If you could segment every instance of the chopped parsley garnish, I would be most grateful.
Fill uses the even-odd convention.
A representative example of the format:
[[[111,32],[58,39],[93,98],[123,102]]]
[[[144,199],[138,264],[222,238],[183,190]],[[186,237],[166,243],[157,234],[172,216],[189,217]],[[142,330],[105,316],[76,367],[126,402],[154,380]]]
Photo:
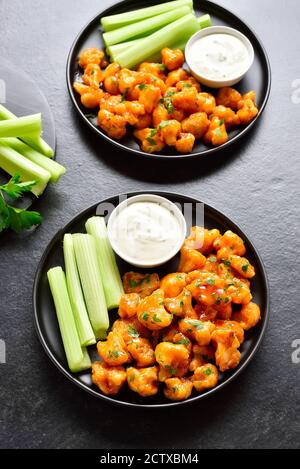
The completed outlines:
[[[36,181],[20,182],[21,178],[20,174],[16,173],[7,184],[0,186],[0,233],[5,229],[9,228],[18,233],[25,229],[29,229],[34,225],[38,225],[43,221],[40,213],[14,207],[7,202],[3,194],[7,194],[11,199],[16,200],[20,198],[25,193],[29,192],[36,185]]]
[[[182,301],[180,301],[180,306],[182,310],[184,307],[184,302]]]
[[[149,313],[145,313],[142,315],[142,319],[145,321],[148,321],[149,317]]]
[[[222,297],[220,296],[218,296],[216,303],[217,305],[221,305],[220,304],[222,301]]]
[[[161,320],[157,315],[157,313],[154,313],[152,320],[153,323],[159,323],[163,322]]]
[[[159,125],[159,128],[162,129],[169,125],[170,122],[167,120],[162,121]]]
[[[114,350],[114,351],[109,350],[109,358],[118,358],[119,356],[119,352]]]
[[[172,387],[172,392],[175,393],[179,390],[179,386],[176,386]]]
[[[177,372],[177,370],[170,365],[166,365],[165,367],[169,372],[171,375],[175,375]]]
[[[155,140],[153,138],[149,137],[146,139],[151,146],[155,146],[156,144]]]
[[[189,345],[190,342],[189,339],[185,338],[183,338],[181,339],[175,343],[179,344],[184,345]]]
[[[190,83],[184,83],[183,86],[183,88],[191,88],[192,86],[192,84]]]
[[[172,114],[174,111],[174,107],[172,103],[170,102],[167,107],[167,110],[168,114]]]
[[[245,273],[247,273],[249,265],[249,263],[245,264],[242,266],[242,271]]]
[[[215,280],[213,279],[207,279],[207,284],[212,286],[215,285]]]
[[[147,89],[148,85],[144,84],[140,84],[139,86],[138,84],[138,88],[141,90]]]
[[[224,123],[225,122],[224,119],[221,119],[219,125],[220,126],[222,126]]]
[[[204,372],[204,373],[206,376],[210,376],[212,373],[212,372],[211,368],[207,368]]]
[[[228,260],[223,260],[223,262],[226,267],[230,267],[231,266],[231,262]]]
[[[133,326],[129,325],[128,328],[128,334],[132,337],[137,338],[139,337],[139,333],[138,332]]]
[[[135,378],[135,374],[131,374],[133,375],[130,375],[129,381],[132,382],[133,382]]]
[[[209,258],[210,262],[215,263],[217,262],[217,258],[213,256]]]

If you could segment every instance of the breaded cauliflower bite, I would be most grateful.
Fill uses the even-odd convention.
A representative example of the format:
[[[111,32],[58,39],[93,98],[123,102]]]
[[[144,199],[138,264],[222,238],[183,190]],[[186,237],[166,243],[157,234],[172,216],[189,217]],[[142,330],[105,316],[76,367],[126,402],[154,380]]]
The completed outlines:
[[[92,363],[92,381],[104,394],[109,395],[114,395],[118,394],[118,393],[125,383],[127,378],[126,370],[121,366],[109,366],[105,363],[97,362]]]
[[[173,401],[181,401],[185,400],[189,398],[192,392],[193,388],[193,383],[189,379],[185,378],[168,378],[165,382],[165,386],[164,393],[165,397]]]
[[[127,382],[130,389],[143,397],[148,397],[157,394],[158,390],[158,370],[156,366],[151,367],[139,368],[131,367],[127,369]]]

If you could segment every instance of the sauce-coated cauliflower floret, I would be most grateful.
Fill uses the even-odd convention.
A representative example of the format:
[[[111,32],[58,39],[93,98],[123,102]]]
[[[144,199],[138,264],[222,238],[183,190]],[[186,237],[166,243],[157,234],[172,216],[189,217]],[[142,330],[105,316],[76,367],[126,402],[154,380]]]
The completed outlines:
[[[182,292],[186,285],[186,274],[179,272],[175,273],[173,273],[169,274],[162,278],[160,285],[160,290],[161,288],[164,292],[165,298],[173,298],[177,296]]]
[[[246,253],[246,249],[244,243],[244,241],[236,234],[231,231],[226,231],[223,236],[221,236],[215,240],[214,245],[214,249],[219,250],[225,248],[232,254],[239,255],[237,256],[242,256]]]
[[[214,388],[218,383],[218,371],[215,365],[210,364],[206,364],[199,367],[195,370],[194,374],[191,379],[193,385],[197,392],[202,392],[208,389]]]
[[[175,144],[175,147],[178,152],[182,154],[188,154],[192,152],[195,142],[195,138],[194,134],[181,132]]]
[[[218,106],[221,105],[228,107],[235,111],[238,110],[238,105],[242,98],[241,94],[236,90],[230,87],[224,87],[219,89],[216,100]]]
[[[140,64],[137,69],[138,72],[143,72],[147,73],[152,74],[163,80],[167,79],[166,78],[165,71],[166,70],[164,65],[160,63],[155,63],[145,62],[141,64]]]
[[[140,295],[136,293],[131,293],[129,294],[124,294],[121,296],[120,301],[118,313],[120,317],[124,319],[132,317],[136,315],[137,311],[137,307],[139,303],[140,299]]]
[[[194,340],[201,346],[209,345],[211,338],[213,332],[215,328],[215,326],[212,322],[208,321],[201,321],[197,319],[189,318],[188,317],[179,321],[179,328],[181,332],[189,338]]]
[[[176,120],[172,119],[170,120],[163,121],[159,124],[158,128],[160,133],[160,136],[166,145],[171,146],[175,146],[178,138],[181,132],[181,123]]]
[[[252,302],[249,303],[249,304],[242,306],[241,310],[233,314],[233,319],[239,323],[241,327],[245,330],[248,330],[256,326],[258,322],[259,322],[261,318],[261,314],[260,307],[256,304]]]
[[[92,381],[104,394],[109,395],[116,395],[120,390],[126,381],[127,375],[125,369],[121,366],[117,366],[111,367],[104,363],[98,362],[94,362],[92,365]]]
[[[99,65],[93,64],[88,64],[84,70],[84,74],[82,75],[82,79],[84,83],[93,88],[98,89],[100,84],[103,80],[103,73]]]
[[[151,274],[144,274],[133,272],[126,272],[123,277],[123,284],[125,293],[138,293],[141,298],[148,296],[160,287],[160,282],[158,274],[155,273]]]
[[[194,135],[196,139],[200,139],[207,131],[209,127],[210,123],[206,113],[202,112],[198,112],[198,113],[191,114],[188,118],[184,119],[181,124],[183,132],[190,133]]]
[[[225,106],[220,105],[214,108],[213,115],[215,116],[220,118],[218,119],[223,119],[225,123],[226,128],[230,129],[228,128],[234,127],[240,125],[240,120],[238,115],[230,108],[226,108]]]
[[[185,245],[192,249],[196,249],[203,254],[207,254],[213,250],[213,246],[215,241],[220,235],[220,231],[216,229],[208,230],[198,226],[196,226],[191,228],[190,234],[185,241]]]
[[[165,372],[166,372],[165,377],[172,377],[185,375],[187,371],[189,366],[189,358],[190,354],[188,348],[183,344],[178,344],[167,342],[161,342],[156,346],[155,351],[156,360]]]
[[[126,345],[134,338],[141,337],[151,339],[151,331],[150,331],[142,325],[136,316],[126,319],[119,319],[114,322],[112,329],[112,331],[117,333],[121,335]]]
[[[212,334],[212,340],[217,348],[215,356],[217,366],[219,367],[222,372],[227,370],[236,368],[240,364],[241,355],[239,351],[240,343],[237,338],[235,333],[228,329],[217,328]]]
[[[107,133],[109,137],[119,140],[123,138],[126,133],[126,129],[127,121],[123,116],[114,114],[111,112],[104,109],[100,109],[98,116],[98,125]]]
[[[190,364],[189,370],[193,372],[198,368],[208,363],[210,363],[214,362],[215,358],[215,349],[211,346],[200,346],[197,344],[193,346],[193,357]]]
[[[158,392],[158,370],[156,366],[151,367],[143,368],[135,368],[133,367],[127,368],[127,380],[129,388],[143,397],[146,397],[154,395]]]
[[[185,288],[177,297],[173,298],[167,298],[164,303],[167,310],[176,316],[183,317],[194,317],[195,313],[194,309],[192,305],[192,296],[190,292]]]
[[[151,344],[149,340],[144,338],[139,337],[135,338],[134,337],[127,343],[127,349],[131,355],[134,360],[135,360],[138,367],[147,367],[155,364],[155,358],[154,351]]]
[[[142,150],[149,153],[160,152],[165,146],[165,144],[161,137],[160,132],[159,134],[158,130],[149,128],[144,128],[146,129],[139,130],[135,130],[134,132],[134,136],[141,142],[141,146]]]
[[[178,271],[188,273],[195,270],[202,268],[205,264],[206,260],[205,256],[202,254],[197,250],[189,248],[186,244],[181,248],[180,255],[180,260],[178,268]]]
[[[165,309],[164,304],[164,294],[163,290],[157,290],[149,296],[141,300],[138,306],[137,312],[138,320],[147,328],[151,330],[159,330],[169,326],[172,321],[172,315]]]
[[[79,56],[79,65],[83,68],[84,68],[89,64],[95,64],[100,65],[104,57],[104,53],[103,51],[96,48],[89,48],[82,51]]]
[[[208,130],[204,136],[204,142],[207,144],[211,144],[214,146],[219,146],[227,142],[228,140],[228,135],[225,124],[223,119],[221,119],[218,117],[213,117],[211,120],[210,125]]]
[[[74,88],[80,96],[81,98],[81,102],[83,106],[89,109],[93,109],[99,106],[100,102],[103,97],[103,91],[100,89],[95,89],[89,86],[79,82],[76,82],[73,84]]]
[[[108,334],[106,341],[99,341],[97,344],[97,350],[99,355],[108,365],[113,366],[117,366],[122,365],[131,361],[131,357],[127,350],[125,342],[122,336],[114,331]]]
[[[173,401],[181,401],[185,400],[189,398],[192,392],[193,388],[193,383],[189,379],[185,378],[169,378],[165,380],[164,396]]]
[[[165,48],[161,50],[162,58],[162,62],[169,71],[173,71],[183,66],[184,61],[184,56],[183,52],[179,49],[177,49],[173,50],[169,48]]]

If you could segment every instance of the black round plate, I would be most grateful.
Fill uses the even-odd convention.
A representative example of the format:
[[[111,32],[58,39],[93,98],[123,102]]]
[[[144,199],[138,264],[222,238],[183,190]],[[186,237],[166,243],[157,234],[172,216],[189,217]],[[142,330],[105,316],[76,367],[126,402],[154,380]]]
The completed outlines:
[[[161,407],[181,405],[197,401],[215,393],[238,376],[254,356],[260,344],[266,329],[269,313],[269,294],[266,273],[260,256],[251,242],[238,226],[224,215],[208,205],[204,205],[204,223],[206,228],[218,228],[222,232],[230,230],[240,235],[245,242],[247,250],[247,256],[256,269],[256,276],[252,283],[253,301],[260,305],[262,314],[262,319],[258,325],[246,334],[245,341],[241,348],[241,362],[238,368],[224,374],[220,374],[219,385],[215,388],[202,394],[193,394],[189,400],[183,402],[173,403],[167,400],[161,391],[154,397],[145,399],[140,397],[125,387],[116,397],[110,397],[103,395],[97,387],[92,384],[90,371],[72,375],[68,368],[47,277],[47,271],[56,265],[64,266],[62,244],[64,233],[84,232],[84,226],[87,219],[96,214],[98,204],[89,208],[77,216],[61,230],[57,233],[48,246],[39,264],[34,283],[33,296],[34,314],[36,327],[39,338],[48,356],[63,374],[82,389],[97,397],[116,404],[143,407]],[[180,205],[187,204],[184,210],[189,210],[192,215],[190,225],[196,223],[195,217],[197,204],[202,203],[195,199],[182,195],[165,192],[148,191],[150,193],[160,195]],[[160,277],[170,272],[176,271],[178,260],[178,256],[155,271],[159,273]],[[107,207],[114,207],[118,205],[120,196],[115,196],[100,202]],[[122,275],[128,270],[137,270],[118,258],[118,264]],[[99,359],[95,346],[88,348],[93,361]],[[113,311],[110,315],[111,325],[117,317],[117,313]],[[126,197],[131,197],[139,193],[129,193]]]
[[[271,85],[271,71],[269,61],[265,50],[260,40],[250,27],[235,15],[226,9],[207,0],[194,0],[194,9],[198,15],[208,13],[212,16],[213,25],[224,25],[237,29],[247,36],[253,45],[255,53],[254,63],[247,75],[236,87],[242,94],[253,89],[257,92],[257,101],[259,109],[259,115],[246,127],[240,128],[230,132],[230,140],[225,144],[216,148],[209,148],[199,141],[195,145],[192,153],[184,155],[176,153],[173,148],[163,149],[164,153],[152,154],[142,152],[138,144],[129,132],[121,142],[117,142],[106,135],[97,125],[97,113],[92,113],[82,106],[78,95],[74,90],[72,85],[75,80],[80,78],[81,72],[78,66],[78,57],[80,52],[88,47],[97,47],[101,49],[105,49],[102,39],[100,21],[101,17],[153,5],[158,2],[154,0],[124,0],[96,15],[90,22],[78,35],[70,50],[67,63],[67,83],[70,96],[75,107],[82,119],[98,134],[119,148],[134,154],[146,157],[162,159],[163,158],[191,158],[208,156],[221,151],[240,139],[253,128],[261,115],[268,101]]]

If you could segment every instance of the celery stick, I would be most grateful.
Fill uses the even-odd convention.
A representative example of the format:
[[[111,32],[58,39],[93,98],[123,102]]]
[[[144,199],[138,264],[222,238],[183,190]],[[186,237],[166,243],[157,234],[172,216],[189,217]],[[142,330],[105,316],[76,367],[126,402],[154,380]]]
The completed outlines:
[[[66,171],[66,170],[63,166],[42,154],[43,153],[38,152],[28,145],[19,139],[15,138],[0,138],[0,143],[3,143],[9,146],[21,154],[34,163],[48,171],[50,174],[50,182],[57,182],[60,178]]]
[[[73,314],[68,294],[65,275],[61,267],[56,267],[49,270],[47,274],[50,287],[54,302],[61,335],[68,363],[69,368],[73,373],[81,370],[81,366],[84,356],[79,339]]]
[[[109,31],[146,19],[163,13],[168,12],[172,9],[178,8],[182,6],[189,6],[191,10],[193,6],[193,0],[176,0],[174,1],[168,2],[157,5],[123,13],[108,16],[101,18],[101,24],[105,31]]]
[[[136,39],[132,39],[131,41],[127,41],[119,44],[117,44],[107,47],[106,52],[115,62],[115,58],[122,52],[133,46],[133,45],[140,44],[143,38]],[[187,43],[191,36],[189,32],[182,37],[180,41],[176,40],[173,44],[168,44],[167,47],[184,50]],[[210,15],[206,14],[197,18],[197,22],[200,28],[203,29],[212,25],[211,19]]]
[[[9,120],[0,121],[0,138],[5,137],[17,137],[30,136],[41,133],[41,113],[31,115]]]
[[[5,144],[0,143],[0,168],[2,169],[12,176],[16,174],[16,173],[20,174],[22,182],[35,181],[38,183],[31,189],[32,193],[38,196],[43,192],[47,185],[50,179],[50,173],[44,169],[29,160]]]
[[[168,47],[168,45],[180,40],[188,34],[190,36],[200,29],[194,14],[189,14],[164,27],[142,40],[140,43],[133,46],[127,50],[119,54],[115,59],[122,67],[129,68],[134,67],[148,58],[160,52],[163,47]]]
[[[116,44],[127,41],[130,39],[142,34],[149,32],[154,31],[172,22],[177,19],[182,17],[190,12],[190,7],[182,7],[172,11],[147,19],[131,25],[125,26],[121,28],[103,34],[103,38],[104,42],[107,47]]]
[[[82,347],[83,358],[79,366],[77,372],[82,371],[90,369],[92,364],[91,365],[91,360],[87,349],[86,347]]]
[[[108,238],[106,225],[104,217],[93,217],[88,219],[85,225],[87,232],[95,239],[99,265],[101,274],[102,282],[105,294],[106,302],[108,310],[116,308],[119,306],[121,296],[124,292],[121,278],[114,254]]]
[[[38,135],[34,137],[22,137],[22,140],[37,151],[41,152],[42,153],[46,156],[52,158],[54,155],[54,150],[41,138],[42,137]],[[12,112],[11,112],[2,105],[0,103],[0,120],[18,119],[17,118]]]
[[[98,339],[104,339],[106,336],[106,332],[109,327],[109,321],[107,309],[99,265],[97,259],[96,245],[93,237],[88,234],[75,234],[73,236],[74,250],[80,278],[85,301],[90,320],[96,337]]]
[[[197,16],[197,21],[200,27],[200,29],[204,29],[208,27],[212,26],[212,22],[211,18],[209,14],[205,14],[205,15],[198,17]]]
[[[73,239],[71,234],[64,234],[63,247],[68,291],[73,311],[81,345],[84,346],[95,344],[96,340],[89,319],[84,300],[77,268],[73,243]]]

